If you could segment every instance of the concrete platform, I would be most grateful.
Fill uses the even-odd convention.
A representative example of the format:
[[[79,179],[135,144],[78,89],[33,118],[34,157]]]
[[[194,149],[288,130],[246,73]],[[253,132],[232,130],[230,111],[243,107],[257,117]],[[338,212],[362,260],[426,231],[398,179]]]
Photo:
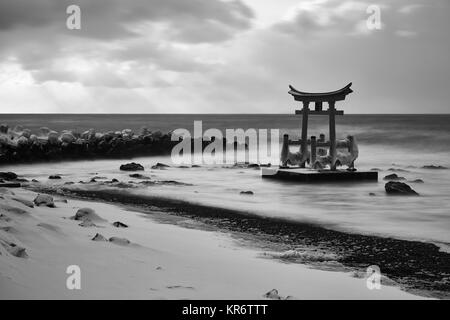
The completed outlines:
[[[374,171],[357,171],[335,170],[337,171],[306,169],[301,168],[295,169],[281,169],[275,167],[275,168],[261,168],[261,174],[263,178],[267,178],[287,181],[306,182],[304,183],[317,182],[334,182],[345,181],[349,182],[378,181],[378,172]]]

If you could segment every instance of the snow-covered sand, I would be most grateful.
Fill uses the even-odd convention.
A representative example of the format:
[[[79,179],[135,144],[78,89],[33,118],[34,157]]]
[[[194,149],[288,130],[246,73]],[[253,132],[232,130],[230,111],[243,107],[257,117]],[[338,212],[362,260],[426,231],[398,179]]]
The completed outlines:
[[[365,279],[353,277],[347,273],[316,270],[297,264],[289,264],[262,258],[256,250],[238,246],[228,234],[185,228],[171,224],[163,224],[142,213],[129,211],[114,205],[69,199],[67,203],[55,201],[56,209],[43,206],[31,208],[22,203],[12,199],[11,190],[17,196],[32,201],[37,194],[23,189],[5,190],[0,191],[0,229],[0,279],[0,299],[7,299],[222,299],[263,299],[263,295],[272,289],[277,289],[282,297],[290,296],[297,299],[410,299],[420,298],[395,287],[384,286],[379,290],[368,290]],[[104,221],[95,221],[96,227],[81,227],[79,221],[70,219],[79,208],[92,208]],[[78,265],[81,271],[81,290],[68,290],[65,282],[69,276],[66,272],[69,265]],[[107,241],[91,241],[98,232],[107,239],[111,237],[127,238],[131,243],[126,246]],[[17,257],[8,252],[6,243],[13,243],[26,249],[27,258]],[[116,221],[124,222],[129,228],[117,228],[111,224]]]

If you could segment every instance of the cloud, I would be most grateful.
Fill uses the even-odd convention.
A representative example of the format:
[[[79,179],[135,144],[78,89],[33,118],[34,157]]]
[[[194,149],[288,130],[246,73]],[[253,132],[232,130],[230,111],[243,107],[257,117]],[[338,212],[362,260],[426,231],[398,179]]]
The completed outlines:
[[[273,28],[284,33],[299,34],[310,37],[314,36],[344,34],[359,34],[361,22],[365,22],[368,16],[366,10],[370,4],[365,2],[357,1],[346,1],[344,2],[336,0],[308,0],[301,3],[289,11],[284,20],[274,24]]]
[[[249,29],[254,15],[253,11],[240,0],[191,0],[187,1],[171,0],[80,0],[74,1],[81,8],[81,30],[70,30],[66,28],[66,7],[74,2],[65,0],[2,0],[0,4],[0,40],[3,44],[0,50],[0,57],[4,60],[13,58],[25,70],[29,71],[38,84],[47,81],[78,82],[87,86],[126,87],[131,88],[151,85],[168,86],[175,77],[168,73],[205,72],[212,64],[202,61],[194,51],[184,49],[180,44],[193,47],[201,47],[230,40],[241,32]]]
[[[350,96],[343,106],[345,112],[408,112],[447,111],[450,92],[446,87],[450,81],[448,0],[435,0],[432,4],[423,0],[415,1],[426,6],[403,9],[410,4],[408,0],[379,0],[376,4],[381,6],[382,30],[368,31],[365,21],[369,15],[366,11],[370,1],[304,0],[292,7],[294,0],[275,0],[277,7],[284,4],[287,14],[270,15],[270,21],[259,21],[262,9],[271,11],[275,4],[252,0],[250,9],[245,1],[193,0],[70,0],[82,7],[82,29],[70,31],[65,26],[67,0],[3,0],[0,4],[0,90],[3,112],[271,112],[278,113],[293,112],[296,106],[287,92],[288,83],[308,91],[331,91],[353,81],[355,93]]]

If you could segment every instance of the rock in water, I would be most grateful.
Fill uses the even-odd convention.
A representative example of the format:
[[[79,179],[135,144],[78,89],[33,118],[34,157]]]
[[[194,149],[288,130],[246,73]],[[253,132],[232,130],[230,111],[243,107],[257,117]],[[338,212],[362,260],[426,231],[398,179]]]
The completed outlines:
[[[264,297],[269,299],[280,300],[282,299],[280,295],[278,294],[278,290],[274,289],[271,290],[265,294],[264,293]]]
[[[420,195],[415,191],[408,185],[404,183],[400,182],[390,181],[385,184],[385,187],[386,193],[394,195]]]
[[[117,221],[112,224],[112,225],[119,228],[128,228],[128,225],[125,224],[119,221]]]
[[[443,166],[437,165],[425,165],[421,168],[426,169],[448,169],[448,168]]]
[[[130,241],[128,239],[124,238],[115,237],[111,237],[110,239],[109,237],[109,241],[116,244],[122,245],[126,245],[130,244]]]
[[[252,195],[255,194],[251,191],[241,191],[240,194],[245,195]]]
[[[34,200],[34,204],[38,206],[44,205],[48,207],[54,208],[55,207],[53,199],[51,196],[43,194],[38,194]]]
[[[384,177],[383,180],[392,181],[407,180],[403,177],[399,177],[397,174],[393,173],[395,174],[391,174]]]
[[[140,164],[132,162],[133,163],[130,163],[124,164],[120,166],[120,170],[125,171],[140,171],[144,170],[144,167]]]
[[[107,239],[102,235],[98,233],[90,240],[95,241],[107,241]]]
[[[47,178],[50,179],[61,179],[61,176],[57,175],[51,175]]]
[[[129,177],[139,179],[150,179],[150,177],[140,174],[136,173],[134,174],[130,174]]]
[[[16,174],[12,172],[0,172],[0,178],[6,180],[14,180],[18,177],[17,174]]]
[[[152,166],[151,169],[158,169],[160,170],[165,169],[170,167],[170,166],[163,163],[159,163],[159,161],[157,164]]]

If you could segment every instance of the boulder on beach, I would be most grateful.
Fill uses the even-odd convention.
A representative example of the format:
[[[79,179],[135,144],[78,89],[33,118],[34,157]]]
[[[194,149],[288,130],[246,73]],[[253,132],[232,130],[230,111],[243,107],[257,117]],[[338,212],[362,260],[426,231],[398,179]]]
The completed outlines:
[[[97,215],[93,209],[89,208],[79,208],[76,213],[71,219],[79,221],[99,221],[97,222],[106,221]]]
[[[18,246],[14,244],[11,244],[11,245],[7,250],[10,254],[16,257],[23,258],[27,258],[28,256],[27,252],[26,254],[26,249],[22,247]]]
[[[404,183],[400,182],[392,181],[390,181],[385,184],[385,187],[386,193],[394,195],[420,195],[415,191],[408,185]]]
[[[98,233],[96,233],[96,235],[90,240],[95,241],[108,241],[104,236]]]
[[[140,164],[132,162],[133,163],[130,163],[124,164],[120,166],[120,170],[125,171],[143,171],[144,169],[144,167]]]
[[[117,221],[112,224],[114,227],[121,228],[128,228],[128,225],[125,224],[119,221]]]
[[[124,238],[115,237],[111,237],[110,239],[109,237],[109,241],[115,244],[122,245],[126,245],[130,244],[130,241],[128,239]]]
[[[13,172],[0,172],[0,178],[6,180],[14,180],[19,176]]]
[[[51,175],[47,178],[50,179],[61,179],[61,176],[59,175]]]
[[[264,298],[276,300],[281,300],[282,298],[279,294],[277,289],[273,289],[263,295]]]
[[[254,194],[253,191],[241,191],[240,194],[245,195],[253,195]]]
[[[151,169],[158,169],[160,170],[165,169],[171,167],[168,165],[163,163],[159,163],[158,161],[158,163],[152,166]]]
[[[394,181],[407,180],[403,177],[399,177],[397,174],[393,173],[395,174],[390,174],[384,177],[383,180],[392,181]]]
[[[54,208],[55,206],[53,199],[54,198],[49,195],[41,194],[38,194],[34,200],[34,204],[38,206],[44,205],[48,207]]]

